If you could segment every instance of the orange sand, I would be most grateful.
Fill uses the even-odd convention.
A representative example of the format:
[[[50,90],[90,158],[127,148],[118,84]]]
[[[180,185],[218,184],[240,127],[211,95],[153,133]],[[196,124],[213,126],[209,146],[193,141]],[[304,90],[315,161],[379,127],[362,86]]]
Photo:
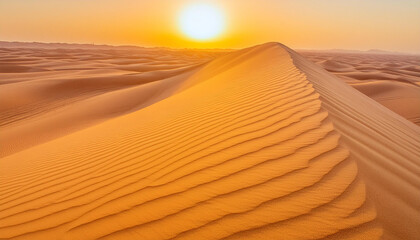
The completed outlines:
[[[358,90],[390,109],[420,126],[420,55],[405,55],[399,54],[367,52],[363,53],[323,51],[302,51],[302,54],[307,58],[317,63],[330,72],[334,74]]]
[[[418,239],[420,212],[420,127],[393,112],[341,81],[333,75],[279,43],[268,43],[230,53],[191,52],[156,49],[119,50],[115,49],[73,50],[2,49],[1,62],[10,62],[0,75],[1,107],[0,210],[0,239],[69,239],[310,239]]]

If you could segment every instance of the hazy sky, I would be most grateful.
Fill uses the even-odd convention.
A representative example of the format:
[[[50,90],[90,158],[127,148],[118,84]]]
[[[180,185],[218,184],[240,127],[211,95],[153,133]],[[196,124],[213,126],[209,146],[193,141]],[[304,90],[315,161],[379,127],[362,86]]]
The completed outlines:
[[[219,38],[206,42],[196,42],[183,35],[177,23],[178,15],[182,8],[192,2],[198,2],[193,0],[0,0],[0,40],[13,41],[29,41],[52,42],[123,44],[151,46],[221,48],[239,48],[270,41],[277,41],[294,48],[329,49],[335,48],[348,49],[379,49],[410,52],[420,52],[420,0],[214,0],[208,1],[218,6],[226,16],[226,29]]]

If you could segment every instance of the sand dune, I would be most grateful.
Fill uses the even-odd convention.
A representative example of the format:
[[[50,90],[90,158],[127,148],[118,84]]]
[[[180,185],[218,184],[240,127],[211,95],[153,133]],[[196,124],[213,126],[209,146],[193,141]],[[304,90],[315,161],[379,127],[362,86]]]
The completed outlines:
[[[416,55],[409,55],[385,53],[371,53],[369,52],[363,53],[322,51],[301,51],[304,56],[320,65],[325,69],[339,77],[358,90],[395,112],[420,126],[420,56]]]
[[[9,239],[274,239],[417,239],[420,234],[418,223],[420,216],[420,128],[366,96],[288,48],[277,43],[269,43],[229,53],[203,53],[198,55],[180,51],[174,57],[164,57],[165,51],[143,54],[151,59],[138,58],[165,68],[151,68],[151,75],[141,75],[114,66],[132,61],[113,56],[87,57],[88,64],[114,67],[110,71],[79,72],[70,69],[71,76],[53,70],[49,73],[25,72],[21,79],[2,77],[0,88],[11,100],[15,91],[21,101],[10,101],[1,106],[3,121],[1,142],[6,144],[0,160],[0,238]],[[61,69],[69,65],[56,63]],[[41,63],[36,66],[44,69],[46,64]]]
[[[4,48],[0,50],[0,61],[3,71],[0,75],[0,109],[1,113],[0,124],[2,148],[0,153],[0,157],[7,155],[93,125],[111,118],[140,109],[175,93],[189,76],[199,69],[201,64],[214,58],[218,53],[191,51],[176,51],[153,49],[95,49],[82,50],[72,49],[40,49],[26,48],[10,49]]]

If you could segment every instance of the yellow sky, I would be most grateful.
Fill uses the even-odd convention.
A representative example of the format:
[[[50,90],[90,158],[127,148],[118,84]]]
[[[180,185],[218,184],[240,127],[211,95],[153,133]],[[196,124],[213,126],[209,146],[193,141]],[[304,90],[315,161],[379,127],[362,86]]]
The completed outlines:
[[[303,0],[206,0],[222,9],[226,17],[226,30],[218,38],[205,42],[198,42],[188,38],[181,32],[177,21],[179,13],[187,4],[204,1],[184,0],[14,0],[0,0],[0,40],[11,41],[31,41],[109,44],[121,45],[123,44],[149,46],[161,46],[183,48],[197,47],[202,48],[240,48],[270,41],[281,42],[293,48],[324,49],[379,49],[410,52],[420,52],[420,1],[412,0]]]

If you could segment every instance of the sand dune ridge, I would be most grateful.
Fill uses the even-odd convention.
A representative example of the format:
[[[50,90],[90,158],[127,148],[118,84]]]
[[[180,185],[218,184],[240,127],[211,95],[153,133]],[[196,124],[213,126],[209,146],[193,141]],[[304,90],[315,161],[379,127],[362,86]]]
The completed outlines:
[[[419,197],[420,155],[419,127],[393,112],[342,82],[332,75],[283,45],[276,43],[268,43],[254,47],[220,55],[179,79],[160,84],[153,88],[158,92],[168,87],[172,90],[163,95],[153,95],[147,105],[70,132],[21,150],[17,150],[0,159],[0,238],[14,239],[285,239],[414,239],[420,234],[416,227],[416,220],[420,215]],[[127,104],[123,94],[111,99],[119,106]]]

